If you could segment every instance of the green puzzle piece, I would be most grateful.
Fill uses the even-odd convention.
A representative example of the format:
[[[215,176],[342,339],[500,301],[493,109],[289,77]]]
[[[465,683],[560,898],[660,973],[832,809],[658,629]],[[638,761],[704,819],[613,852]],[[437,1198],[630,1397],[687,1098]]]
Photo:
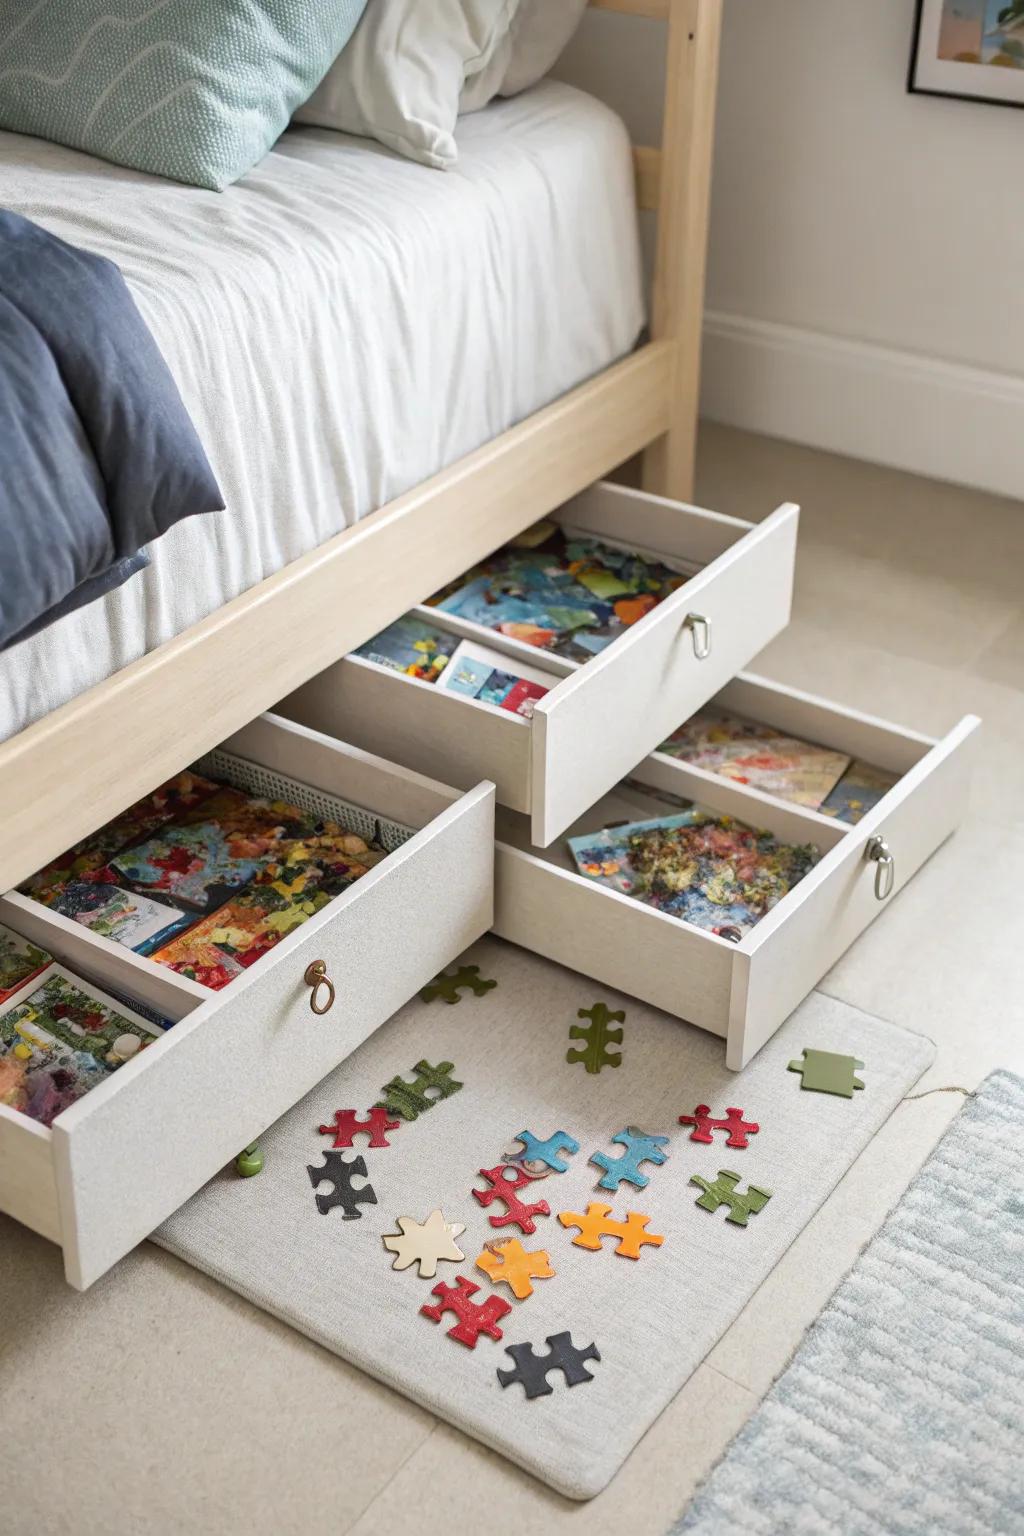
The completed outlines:
[[[789,1061],[788,1070],[802,1073],[801,1087],[805,1090],[828,1093],[851,1098],[855,1090],[864,1089],[864,1083],[854,1075],[856,1070],[862,1070],[865,1064],[854,1057],[806,1048],[802,1052],[803,1060]]]
[[[589,1010],[578,1009],[578,1018],[589,1018],[593,1021],[589,1027],[572,1026],[569,1032],[570,1038],[586,1041],[584,1049],[570,1049],[565,1056],[568,1063],[582,1062],[589,1074],[598,1074],[603,1066],[617,1067],[621,1065],[621,1052],[612,1053],[607,1050],[608,1044],[620,1044],[623,1038],[623,1030],[608,1028],[609,1021],[624,1022],[625,1010],[610,1011],[604,1003],[598,1002]]]
[[[735,1190],[741,1176],[729,1170],[721,1170],[715,1182],[711,1183],[699,1175],[692,1175],[689,1182],[701,1188],[704,1192],[696,1201],[697,1206],[714,1213],[722,1204],[729,1205],[726,1221],[745,1227],[750,1216],[761,1211],[771,1197],[771,1191],[749,1184],[746,1194]]]
[[[448,1004],[455,1004],[461,1001],[460,989],[471,989],[475,997],[483,996],[491,989],[497,986],[497,980],[482,979],[479,975],[479,967],[474,965],[460,967],[455,973],[442,972],[420,992],[422,1000],[428,1003],[440,997]]]
[[[393,1077],[382,1089],[382,1099],[375,1104],[374,1108],[384,1108],[408,1121],[415,1121],[420,1114],[429,1110],[438,1102],[461,1090],[463,1084],[450,1077],[455,1065],[450,1062],[442,1062],[435,1066],[422,1059],[413,1069],[416,1075],[411,1083],[398,1076]]]

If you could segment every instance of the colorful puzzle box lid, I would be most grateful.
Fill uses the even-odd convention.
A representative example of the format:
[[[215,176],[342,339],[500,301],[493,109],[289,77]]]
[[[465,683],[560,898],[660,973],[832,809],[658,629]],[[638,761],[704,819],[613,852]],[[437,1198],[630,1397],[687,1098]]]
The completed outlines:
[[[787,735],[773,728],[710,709],[699,711],[682,725],[658,748],[660,752],[787,801],[817,810],[848,768],[851,760],[846,754]]]
[[[571,537],[555,524],[542,525],[540,540],[525,548],[522,539],[505,546],[427,600],[430,606],[578,662],[590,660],[679,587],[698,569],[616,547],[585,536]]]
[[[612,827],[568,839],[568,846],[580,874],[689,923],[734,941],[740,939],[808,873],[820,856],[817,846],[784,844],[769,833],[693,805],[680,813]]]
[[[20,990],[49,964],[52,958],[49,954],[25,938],[0,924],[0,1005]]]

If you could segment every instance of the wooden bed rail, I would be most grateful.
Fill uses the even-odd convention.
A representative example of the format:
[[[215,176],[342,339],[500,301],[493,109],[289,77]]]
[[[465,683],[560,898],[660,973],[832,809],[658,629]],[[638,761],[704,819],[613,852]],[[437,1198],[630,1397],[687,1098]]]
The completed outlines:
[[[6,891],[372,635],[464,569],[636,453],[666,430],[672,358],[668,344],[651,342],[248,590],[195,625],[0,744],[0,802],[4,835],[0,843],[0,891]],[[300,634],[302,645],[280,644],[280,636]],[[111,770],[111,743],[118,743],[116,773]]]
[[[638,207],[658,212],[658,231],[651,311],[652,337],[675,343],[669,431],[644,453],[643,488],[689,502],[693,495],[707,236],[722,0],[589,0],[592,8],[667,22],[665,96],[661,147],[633,146]]]
[[[668,19],[672,0],[589,0],[589,4],[594,8],[663,20]]]

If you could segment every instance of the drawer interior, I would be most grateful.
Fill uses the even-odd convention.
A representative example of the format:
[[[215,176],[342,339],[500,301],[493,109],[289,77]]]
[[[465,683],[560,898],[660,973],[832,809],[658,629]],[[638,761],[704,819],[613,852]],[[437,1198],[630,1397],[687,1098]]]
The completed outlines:
[[[657,751],[642,761],[633,773],[590,807],[553,845],[539,849],[531,843],[529,821],[499,805],[496,824],[498,841],[581,881],[567,841],[616,823],[671,815],[679,798],[769,833],[785,844],[815,844],[822,859],[857,834],[858,824],[828,815]],[[749,674],[741,674],[710,700],[707,708],[758,724],[771,726],[801,741],[831,749],[893,775],[892,789],[877,802],[880,815],[904,776],[924,760],[937,745],[933,739]],[[740,953],[754,950],[762,923],[782,920],[801,892],[802,882],[791,889],[734,947]],[[687,931],[713,945],[722,942],[712,933],[683,922]]]
[[[783,627],[789,616],[797,508],[785,506],[757,525],[604,482],[581,494],[549,518],[571,536],[592,537],[609,546],[660,560],[688,577],[683,585],[586,662],[562,656],[426,603],[411,612],[432,629],[488,648],[515,674],[516,663],[550,677],[549,691],[526,717],[353,654],[318,676],[282,704],[282,712],[313,727],[345,735],[362,746],[467,788],[484,776],[495,782],[499,803],[530,817],[533,844],[548,845],[596,792],[609,786],[691,707],[695,708]],[[690,607],[716,607],[729,621],[718,625],[714,660],[702,655],[703,634],[690,633]]]
[[[265,715],[194,765],[197,772],[262,797],[289,799],[328,818],[345,813],[349,827],[379,841],[389,852],[376,866],[325,905],[317,916],[327,919],[380,871],[386,874],[391,854],[459,799],[456,792],[275,717]],[[128,1004],[143,1004],[176,1024],[207,1003],[230,998],[242,979],[257,981],[287,939],[267,951],[223,987],[215,990],[97,933],[85,925],[14,890],[0,898],[0,922],[44,949],[58,962],[83,979]],[[38,1143],[22,1154],[24,1177],[37,1176],[43,1168],[49,1130],[20,1113],[0,1106],[0,1150],[5,1137],[28,1127]],[[64,1114],[75,1112],[84,1101],[95,1108],[120,1075],[114,1072]],[[173,1047],[177,1032],[172,1028],[139,1056],[140,1066],[156,1059],[156,1048]],[[301,935],[304,924],[291,930]]]
[[[263,799],[286,801],[322,819],[335,821],[390,854],[412,836],[425,809],[408,795],[408,775],[382,764],[370,772],[340,773],[354,764],[343,755],[329,760],[329,778],[334,788],[311,782],[309,743],[273,725],[264,733],[253,726],[191,765],[192,771],[215,782]],[[228,992],[240,977],[235,975],[224,987],[212,987],[173,970],[98,933],[89,926],[47,906],[18,890],[0,897],[0,919],[89,980],[128,994],[176,1022],[205,1000]],[[273,951],[268,951],[247,968],[256,971]],[[338,788],[348,779],[352,793],[344,796]],[[367,805],[356,799],[357,792],[373,803]],[[409,821],[395,819],[404,810]]]

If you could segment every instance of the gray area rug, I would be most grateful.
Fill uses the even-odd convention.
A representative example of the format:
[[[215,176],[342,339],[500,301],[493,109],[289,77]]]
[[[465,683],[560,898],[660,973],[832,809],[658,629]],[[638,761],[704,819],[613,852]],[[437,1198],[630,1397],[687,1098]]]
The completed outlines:
[[[264,1136],[265,1172],[246,1181],[227,1170],[176,1213],[156,1237],[163,1246],[573,1498],[596,1495],[705,1356],[934,1055],[931,1042],[815,993],[740,1075],[726,1070],[722,1041],[513,946],[487,938],[463,958],[498,983],[478,997],[465,991],[456,1006],[414,999]],[[316,1129],[339,1109],[366,1110],[396,1073],[408,1080],[420,1059],[451,1063],[462,1088],[391,1134],[389,1147],[369,1149],[361,1138],[343,1158],[363,1157],[377,1203],[358,1206],[359,1219],[343,1220],[340,1208],[319,1214],[306,1166],[318,1164],[331,1143]],[[563,1129],[580,1144],[567,1169],[523,1188],[520,1199],[550,1204],[532,1235],[487,1224],[501,1204],[483,1208],[471,1196],[478,1169],[495,1168],[507,1143],[524,1127],[544,1139]],[[530,1343],[544,1355],[547,1337],[568,1331],[579,1348],[595,1343],[602,1359],[589,1366],[593,1379],[572,1387],[552,1372],[550,1395],[527,1398],[519,1382],[502,1388],[496,1369],[513,1367],[504,1347]],[[421,1278],[415,1265],[397,1273],[381,1240],[406,1216],[422,1223],[439,1206],[447,1222],[463,1224],[464,1264],[442,1263],[435,1278]],[[498,1341],[483,1334],[472,1350],[445,1335],[458,1319],[448,1313],[439,1327],[419,1312],[437,1283],[454,1286],[457,1275],[480,1285],[474,1305],[498,1296],[512,1302]],[[665,1240],[627,1259],[607,1236],[601,1251],[586,1251],[556,1217],[604,1199],[619,1220],[630,1210],[650,1215],[649,1231]],[[669,1138],[665,1165],[644,1164],[647,1187],[600,1191],[591,1153],[620,1153],[610,1139],[629,1125]],[[593,1074],[565,1059],[578,1012],[600,1002],[625,1011],[620,1064]],[[536,1281],[533,1294],[519,1301],[474,1266],[486,1241],[509,1237],[549,1254],[555,1277]],[[806,1046],[852,1055],[864,1061],[864,1088],[848,1099],[805,1090],[786,1064]],[[723,1168],[773,1193],[744,1228],[696,1205],[695,1172],[713,1182]],[[696,1143],[677,1118],[702,1103],[718,1115],[736,1105],[761,1126],[746,1148]]]
[[[828,1532],[843,1536],[921,1536],[942,1531],[961,1536],[996,1536],[1024,1531],[1024,1079],[997,1071],[964,1106],[910,1188],[839,1288],[787,1368],[674,1528],[674,1536],[717,1536],[727,1530],[765,1536]]]

